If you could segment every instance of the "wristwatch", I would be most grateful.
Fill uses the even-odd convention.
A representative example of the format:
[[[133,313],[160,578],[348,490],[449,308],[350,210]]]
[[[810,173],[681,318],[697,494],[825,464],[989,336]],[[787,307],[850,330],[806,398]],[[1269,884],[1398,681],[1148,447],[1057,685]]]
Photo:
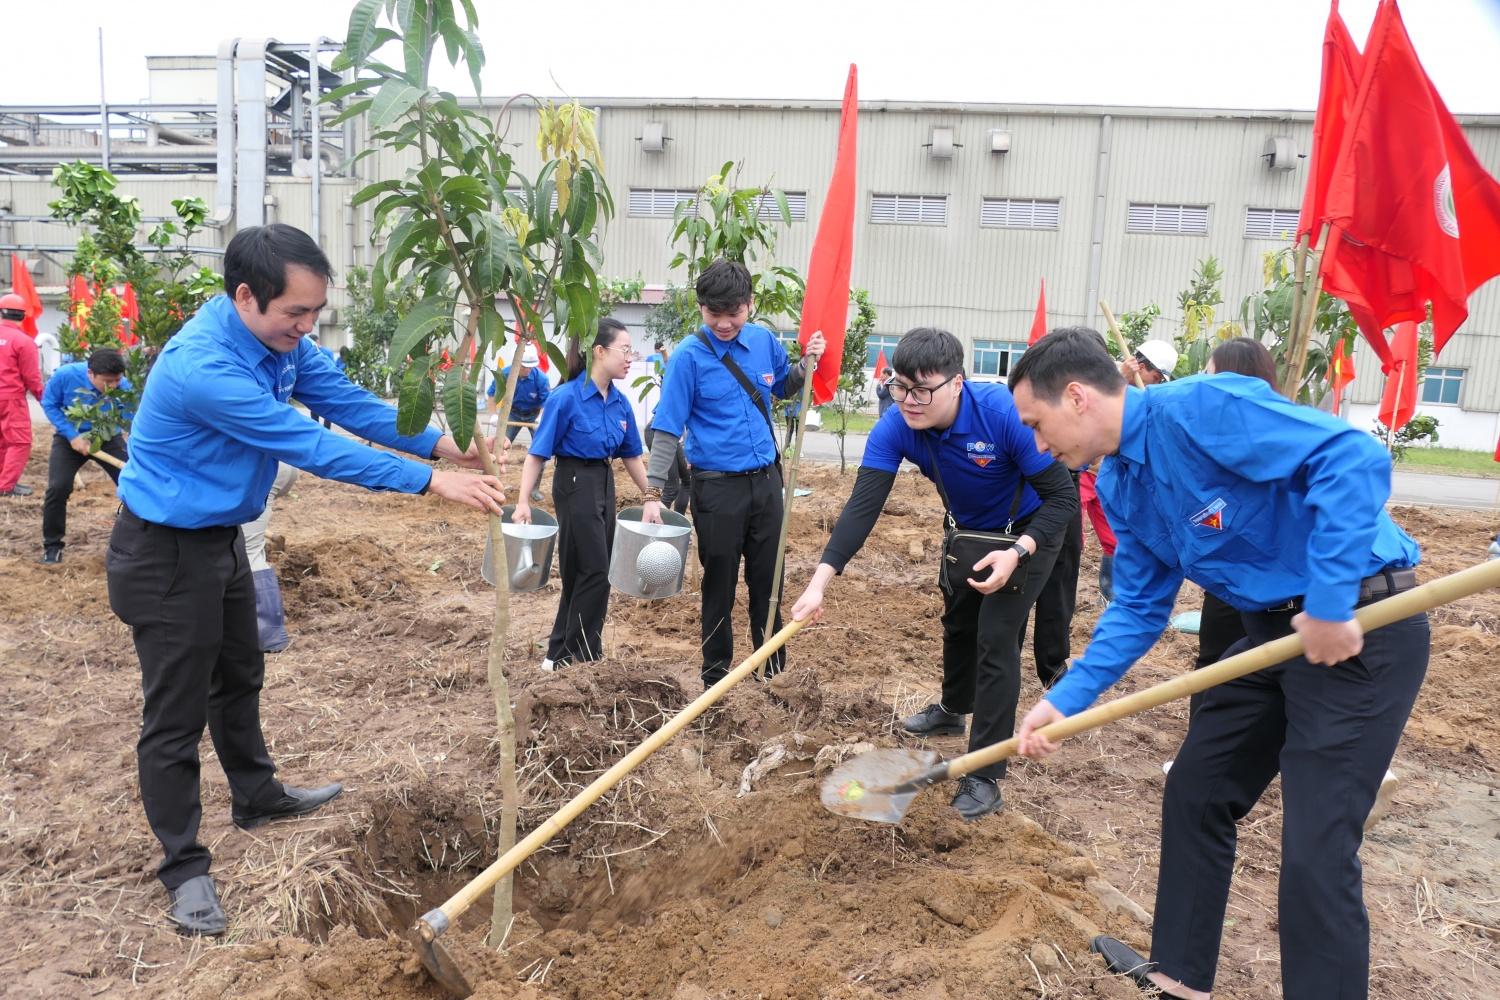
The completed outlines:
[[[1021,568],[1029,561],[1032,556],[1032,552],[1019,544],[1015,544],[1012,548],[1018,555],[1017,569]]]

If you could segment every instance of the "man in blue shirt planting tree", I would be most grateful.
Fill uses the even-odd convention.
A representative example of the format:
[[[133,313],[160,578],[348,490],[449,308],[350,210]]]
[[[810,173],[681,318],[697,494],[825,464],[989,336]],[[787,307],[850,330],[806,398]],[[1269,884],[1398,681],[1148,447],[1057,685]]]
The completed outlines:
[[[1264,380],[1227,373],[1189,378],[1141,391],[1125,383],[1093,330],[1076,328],[1051,333],[1025,353],[1008,377],[1021,417],[1035,432],[1038,445],[1073,467],[1104,457],[1097,490],[1118,536],[1114,601],[1102,615],[1087,651],[1022,721],[1020,752],[1040,758],[1056,748],[1036,730],[1088,706],[1150,648],[1166,627],[1181,581],[1187,577],[1239,611],[1249,639],[1258,645],[1295,631],[1304,641],[1305,655],[1207,690],[1168,777],[1163,802],[1162,843],[1150,962],[1113,937],[1093,942],[1110,969],[1168,997],[1206,1000],[1213,985],[1235,853],[1236,827],[1278,772],[1282,779],[1283,827],[1279,917],[1283,995],[1290,1000],[1358,1000],[1368,995],[1369,937],[1358,854],[1364,825],[1423,679],[1429,655],[1429,624],[1423,613],[1363,635],[1353,616],[1355,607],[1414,587],[1419,548],[1385,513],[1392,469],[1387,455],[1368,433],[1279,396]]]
[[[86,362],[75,362],[59,367],[46,384],[41,401],[44,412],[55,429],[49,460],[47,488],[44,499],[42,526],[44,549],[40,561],[45,564],[60,564],[65,544],[67,506],[78,470],[92,455],[92,422],[74,423],[65,411],[76,403],[98,404],[108,392],[130,385],[124,378],[125,361],[119,352],[111,349],[98,349],[91,353]],[[99,450],[122,462],[128,460],[123,430],[102,443]],[[94,459],[114,481],[118,481],[119,469],[94,456]],[[109,411],[120,405],[115,399],[103,403],[102,409]],[[122,411],[118,416],[124,420],[130,415]]]
[[[131,458],[117,484],[122,503],[106,559],[111,608],[131,628],[143,675],[143,724],[137,748],[142,804],[165,855],[158,874],[171,897],[170,917],[183,934],[220,934],[227,923],[210,872],[210,853],[197,837],[201,817],[198,746],[206,723],[230,785],[233,822],[244,829],[314,810],[342,791],[337,783],[306,791],[278,782],[262,733],[258,709],[265,665],[258,638],[255,592],[240,525],[255,519],[264,506],[280,460],[318,475],[378,490],[433,494],[450,501],[498,513],[505,498],[495,478],[435,469],[329,432],[288,406],[292,397],[360,437],[415,455],[478,468],[480,441],[465,452],[434,427],[409,437],[395,433],[395,410],[347,380],[308,338],[325,303],[332,267],[312,239],[293,227],[280,224],[240,230],[225,249],[225,293],[207,302],[162,351],[153,369],[132,427]]]

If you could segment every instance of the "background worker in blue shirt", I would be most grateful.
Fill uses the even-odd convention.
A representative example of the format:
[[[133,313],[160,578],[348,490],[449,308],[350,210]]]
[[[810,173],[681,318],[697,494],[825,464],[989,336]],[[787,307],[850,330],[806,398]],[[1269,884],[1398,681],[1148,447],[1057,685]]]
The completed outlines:
[[[1279,918],[1283,989],[1288,1000],[1353,1000],[1367,996],[1369,941],[1358,854],[1363,827],[1422,682],[1429,655],[1429,621],[1421,614],[1361,636],[1353,608],[1414,586],[1418,547],[1386,514],[1391,461],[1371,436],[1335,418],[1284,399],[1262,380],[1228,373],[1189,378],[1143,392],[1127,387],[1093,330],[1077,328],[1050,333],[1022,357],[1009,377],[1020,415],[1035,431],[1038,443],[1069,465],[1105,457],[1097,488],[1118,534],[1116,600],[1102,616],[1086,652],[1021,723],[1021,752],[1040,757],[1056,749],[1035,730],[1085,708],[1152,646],[1165,627],[1184,576],[1239,610],[1250,641],[1259,644],[1296,631],[1304,640],[1306,655],[1205,691],[1167,781],[1150,963],[1111,937],[1094,941],[1111,970],[1153,983],[1171,997],[1205,998],[1212,988],[1235,854],[1235,828],[1279,771],[1282,779],[1283,826]]]
[[[91,353],[86,362],[74,362],[59,367],[45,386],[41,401],[43,410],[55,429],[48,465],[48,483],[44,499],[42,522],[43,552],[40,563],[60,564],[65,543],[67,507],[78,471],[90,459],[92,422],[74,423],[66,414],[67,409],[77,403],[96,404],[109,392],[130,385],[124,378],[125,362],[118,350],[98,349]],[[126,438],[123,430],[102,443],[99,449],[122,462],[127,461]],[[94,461],[117,483],[120,472],[115,467],[94,456]],[[129,415],[119,403],[109,400],[102,408],[112,411],[119,405],[121,419],[128,421]]]
[[[783,485],[771,416],[772,397],[795,397],[825,348],[821,330],[809,338],[802,361],[793,367],[780,340],[766,328],[748,322],[752,303],[752,279],[743,264],[720,259],[705,269],[696,281],[696,294],[704,324],[696,334],[684,339],[670,360],[653,422],[655,432],[648,470],[649,487],[642,517],[659,522],[661,491],[686,432],[686,454],[692,467],[691,504],[702,568],[702,677],[706,688],[726,675],[733,662],[732,612],[742,556],[747,586],[751,641],[757,649],[764,641],[783,510]],[[785,656],[780,649],[766,663],[769,674],[782,670]],[[781,617],[778,605],[773,629],[781,629]]]
[[[956,567],[940,579],[944,593],[941,699],[902,721],[906,731],[921,735],[962,734],[965,714],[973,713],[969,744],[973,750],[1011,737],[1020,689],[1019,632],[1052,568],[1068,524],[1076,515],[1079,503],[1067,469],[1037,450],[1033,435],[1020,423],[1007,387],[992,383],[969,383],[963,376],[963,347],[950,332],[924,327],[903,335],[892,359],[896,374],[887,386],[898,405],[872,428],[852,495],[840,515],[817,570],[791,612],[796,619],[821,616],[826,586],[862,546],[879,516],[903,460],[912,461],[947,497],[952,517],[963,530],[994,532],[1010,529],[1021,537],[1014,548],[992,552],[973,566]],[[966,820],[975,820],[1004,806],[998,781],[1007,771],[1003,762],[963,777],[952,803]],[[1018,593],[997,592],[1019,573],[1026,581]]]
[[[504,430],[506,440],[513,443],[522,429],[519,423],[537,423],[547,401],[551,388],[547,375],[539,367],[539,353],[535,344],[528,343],[523,350],[520,377],[516,387],[509,419],[511,423]],[[501,369],[499,379],[492,379],[489,386],[487,409],[493,421],[497,420],[500,397],[503,393],[501,381],[510,378],[511,366]],[[529,493],[532,502],[540,502],[543,498],[539,485]],[[528,438],[534,440],[536,431],[530,428]]]
[[[435,469],[327,431],[289,406],[293,397],[357,435],[424,458],[437,457],[472,467],[480,466],[479,441],[466,452],[434,428],[409,438],[396,434],[394,409],[346,380],[307,338],[325,304],[332,267],[312,239],[293,227],[278,224],[239,230],[225,250],[225,293],[207,302],[159,354],[132,426],[131,457],[117,484],[122,503],[110,540],[107,569],[111,609],[131,628],[142,671],[143,719],[137,750],[143,807],[165,854],[158,876],[173,897],[169,916],[184,934],[221,934],[227,924],[209,871],[211,854],[196,838],[201,817],[198,746],[206,723],[230,785],[233,823],[242,828],[311,811],[340,792],[337,783],[309,791],[278,782],[260,727],[259,704],[264,672],[253,583],[240,526],[261,514],[281,460],[317,475],[380,490],[431,494],[496,514],[505,500],[496,478]]]
[[[558,461],[553,475],[553,497],[558,523],[558,554],[561,589],[558,608],[541,669],[547,672],[574,662],[598,660],[602,655],[602,634],[609,597],[608,573],[617,518],[612,458],[622,458],[628,474],[643,493],[647,486],[642,445],[632,407],[613,382],[626,376],[635,353],[627,329],[617,319],[601,319],[586,373],[582,357],[576,360],[569,379],[553,393],[541,419],[522,469],[520,492],[512,520],[530,524],[531,512],[527,498],[540,478],[545,461],[555,455]]]

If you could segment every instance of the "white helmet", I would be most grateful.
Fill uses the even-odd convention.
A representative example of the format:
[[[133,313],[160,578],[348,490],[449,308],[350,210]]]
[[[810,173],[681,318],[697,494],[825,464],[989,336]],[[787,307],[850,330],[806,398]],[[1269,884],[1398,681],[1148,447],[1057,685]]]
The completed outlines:
[[[1169,381],[1176,366],[1178,358],[1178,352],[1172,344],[1159,340],[1149,340],[1140,344],[1135,353],[1141,355],[1154,368],[1161,374],[1163,381]]]
[[[524,349],[521,360],[521,364],[526,367],[537,367],[539,363],[539,358],[538,351],[535,344],[528,344]]]

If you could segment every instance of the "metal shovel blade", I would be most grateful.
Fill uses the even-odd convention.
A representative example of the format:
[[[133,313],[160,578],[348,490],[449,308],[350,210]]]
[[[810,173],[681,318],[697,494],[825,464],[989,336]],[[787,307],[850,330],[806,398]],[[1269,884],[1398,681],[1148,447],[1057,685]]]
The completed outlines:
[[[412,936],[421,962],[431,976],[450,994],[458,1000],[464,1000],[472,995],[473,987],[454,958],[437,938],[438,933],[425,918],[418,923]]]
[[[855,756],[837,767],[824,779],[821,789],[821,801],[825,808],[838,815],[875,822],[895,824],[901,821],[918,793],[931,780],[921,780],[942,759],[937,752],[929,750],[878,749]]]

